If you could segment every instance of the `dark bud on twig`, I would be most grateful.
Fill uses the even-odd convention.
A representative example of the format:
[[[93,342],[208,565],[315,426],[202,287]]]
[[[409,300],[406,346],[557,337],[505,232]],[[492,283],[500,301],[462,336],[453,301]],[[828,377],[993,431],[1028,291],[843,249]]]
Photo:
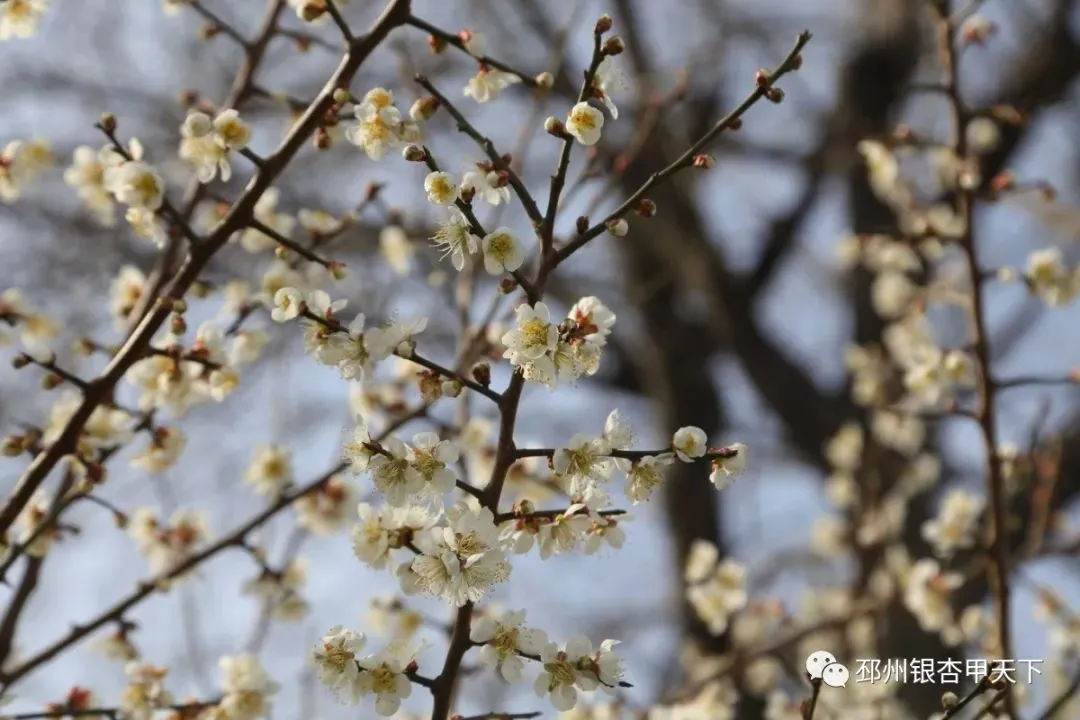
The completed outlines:
[[[491,383],[491,369],[489,363],[477,363],[472,369],[471,373],[474,380],[484,387],[489,387]]]
[[[578,234],[584,234],[588,230],[589,226],[589,218],[586,216],[579,216],[576,221],[576,229]]]
[[[733,117],[726,125],[727,129],[733,131],[737,131],[741,129],[743,125],[743,121],[741,117]]]
[[[49,373],[42,378],[41,385],[42,389],[47,390],[52,390],[59,386],[63,383],[63,379],[58,375],[54,373]]]
[[[101,115],[99,122],[101,128],[105,133],[110,134],[114,133],[117,128],[117,118],[111,113],[106,112]]]
[[[758,69],[755,74],[755,83],[757,87],[764,87],[768,85],[772,78],[771,73],[765,69]]]
[[[613,25],[613,21],[610,15],[604,14],[597,21],[594,28],[594,35],[601,35],[611,30]]]
[[[25,354],[21,354],[14,357],[12,361],[12,367],[17,370],[23,368],[27,366],[32,362],[29,356]]]
[[[313,143],[315,148],[321,151],[328,150],[332,145],[332,140],[329,134],[325,128],[319,127],[314,134]]]
[[[958,705],[958,696],[953,692],[949,691],[944,693],[941,698],[941,703],[944,710],[952,710]]]
[[[200,35],[201,39],[206,40],[213,38],[220,33],[222,29],[220,25],[214,24],[206,24],[200,28]]]
[[[639,216],[645,218],[650,218],[655,215],[657,208],[654,202],[647,198],[642,198],[637,201],[633,211]]]
[[[186,89],[179,94],[179,101],[182,106],[186,108],[191,108],[199,102],[199,96],[196,90]]]
[[[448,44],[446,40],[433,34],[428,36],[428,45],[434,54],[441,54],[446,48]]]
[[[313,22],[322,16],[326,11],[326,7],[321,4],[311,2],[306,4],[301,8],[300,15],[301,19],[307,22]]]
[[[499,292],[503,294],[509,294],[515,291],[519,287],[517,282],[514,278],[508,277],[501,280],[499,287]]]
[[[771,87],[765,91],[765,96],[767,99],[775,104],[779,104],[783,101],[785,94],[781,88],[775,87]]]
[[[716,163],[715,158],[707,154],[697,154],[693,160],[693,167],[700,169],[706,170],[714,168]]]

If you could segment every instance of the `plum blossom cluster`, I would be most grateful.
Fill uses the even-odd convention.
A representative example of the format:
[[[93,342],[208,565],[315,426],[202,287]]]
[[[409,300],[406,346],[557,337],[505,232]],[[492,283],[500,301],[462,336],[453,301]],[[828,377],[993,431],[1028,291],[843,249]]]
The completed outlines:
[[[218,176],[226,183],[231,177],[230,153],[246,150],[251,138],[251,129],[240,117],[236,109],[225,109],[212,118],[204,113],[197,111],[189,113],[181,128],[182,139],[178,151],[179,157],[193,166],[200,183],[208,183]]]
[[[502,336],[501,342],[505,349],[502,355],[528,380],[553,389],[558,382],[572,382],[584,375],[594,375],[599,368],[603,348],[615,322],[615,315],[598,299],[590,296],[581,299],[569,310],[566,320],[556,323],[546,303],[539,302],[534,305],[522,304],[516,308],[515,327]]]

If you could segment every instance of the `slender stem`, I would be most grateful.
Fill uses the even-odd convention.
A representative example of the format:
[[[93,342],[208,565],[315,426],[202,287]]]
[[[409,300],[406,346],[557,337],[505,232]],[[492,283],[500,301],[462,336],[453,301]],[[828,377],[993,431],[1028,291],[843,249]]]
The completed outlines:
[[[574,142],[574,137],[568,134],[564,139],[555,173],[551,179],[548,202],[541,233],[543,245],[542,252],[543,261],[547,262],[554,251],[554,225],[559,206],[560,196],[565,184]],[[595,31],[592,57],[577,99],[578,103],[586,101],[591,93],[596,71],[605,56],[602,50],[603,34]]]
[[[429,34],[446,43],[468,53],[465,44],[459,35],[442,30],[423,20],[414,16],[409,17],[407,24],[429,33]],[[471,57],[475,57],[479,63],[516,76],[525,84],[532,87],[540,87],[534,76],[527,74],[491,57],[486,55],[474,56],[469,53]]]
[[[462,213],[469,225],[471,233],[481,239],[488,234],[477,218],[471,204],[459,198],[455,202],[455,207]],[[514,270],[510,274],[526,294],[531,302],[535,302],[535,290],[527,277],[519,270]],[[440,167],[427,147],[423,147],[425,165],[433,172],[440,172]]]
[[[769,77],[752,92],[741,104],[720,120],[685,152],[667,167],[655,173],[619,207],[602,221],[588,229],[554,254],[554,265],[557,266],[590,241],[606,231],[608,222],[622,218],[632,210],[640,199],[651,189],[677,171],[692,166],[694,157],[713,140],[735,123],[771,89],[780,78],[798,67],[797,57],[812,37],[810,31],[804,31],[799,34],[793,47],[784,60],[770,73]]]
[[[409,16],[410,0],[390,0],[370,31],[353,43],[337,69],[304,114],[299,118],[280,145],[266,160],[222,222],[205,241],[196,245],[178,273],[162,288],[163,295],[142,318],[127,341],[102,374],[91,383],[91,387],[55,441],[33,461],[0,508],[0,535],[9,531],[16,518],[59,460],[73,449],[85,425],[98,405],[108,397],[133,364],[140,358],[153,337],[171,314],[172,300],[183,296],[217,252],[237,230],[242,229],[253,215],[255,204],[320,126],[326,111],[333,102],[334,90],[347,85],[370,55],[396,27],[403,25]],[[274,3],[274,11],[279,11],[284,2]]]
[[[977,381],[978,408],[976,416],[983,440],[988,466],[987,481],[992,517],[990,546],[992,562],[991,584],[994,589],[999,635],[999,650],[1002,658],[1012,658],[1008,546],[1009,533],[1007,495],[996,438],[996,385],[991,374],[991,361],[977,243],[974,230],[974,198],[971,190],[959,186],[955,195],[955,209],[963,224],[963,233],[957,242],[963,250],[972,288],[969,316],[973,343],[973,353],[979,369]],[[965,129],[970,116],[960,95],[959,72],[953,35],[954,27],[949,17],[949,3],[944,0],[934,0],[933,4],[938,13],[937,25],[939,50],[948,105],[952,115],[953,149],[957,158],[966,158],[968,154]],[[1005,706],[1009,717],[1016,717],[1016,709],[1011,686],[1004,690]]]
[[[506,175],[508,182],[520,201],[534,227],[539,232],[544,220],[535,200],[520,178],[497,150],[491,140],[479,132],[449,100],[446,96],[439,92],[424,75],[415,75],[415,81],[439,101],[456,122],[458,130],[469,136],[485,153],[497,171]]]
[[[351,45],[355,40],[350,27],[337,6],[336,0],[325,0],[327,10],[334,22],[341,32],[347,43]]]
[[[311,250],[286,237],[279,232],[253,217],[248,222],[249,227],[256,230],[272,239],[277,243],[285,247],[310,261],[328,268],[332,265],[331,261],[327,260]]]

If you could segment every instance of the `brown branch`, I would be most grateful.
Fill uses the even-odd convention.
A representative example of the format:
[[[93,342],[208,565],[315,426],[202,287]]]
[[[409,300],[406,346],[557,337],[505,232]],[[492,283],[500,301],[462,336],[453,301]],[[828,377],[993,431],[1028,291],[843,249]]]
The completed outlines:
[[[5,690],[19,679],[102,627],[110,623],[120,621],[132,608],[157,591],[159,585],[191,570],[226,549],[246,546],[248,535],[294,503],[298,499],[315,491],[335,475],[345,471],[347,463],[339,463],[316,479],[290,493],[286,493],[239,528],[199,552],[192,555],[169,570],[140,583],[136,591],[87,622],[76,625],[64,636],[10,669],[0,671],[0,680]],[[399,417],[380,433],[379,439],[385,438],[405,424],[423,415],[427,409],[427,405],[422,405]]]
[[[1005,659],[1012,656],[1009,574],[1009,558],[1008,500],[1000,455],[997,451],[996,386],[990,372],[991,359],[983,294],[984,289],[980,274],[979,254],[974,231],[974,192],[961,186],[955,194],[955,210],[965,226],[958,243],[963,250],[972,288],[969,317],[973,338],[973,354],[979,368],[976,391],[978,398],[977,420],[982,436],[988,465],[987,482],[991,508],[992,585],[996,600],[996,611],[999,630],[999,650]],[[953,37],[955,29],[949,17],[949,3],[944,0],[933,0],[934,7],[938,14],[937,27],[940,57],[953,128],[953,148],[957,158],[966,158],[968,153],[965,129],[970,116],[960,94],[957,51]],[[1007,686],[1004,692],[1006,709],[1010,717],[1017,717],[1013,694]]]
[[[695,156],[715,138],[740,120],[743,115],[769,92],[780,78],[798,68],[800,53],[813,36],[808,30],[799,34],[793,47],[787,56],[751,94],[737,107],[721,119],[686,151],[670,165],[655,173],[619,207],[602,221],[588,229],[554,254],[554,266],[558,265],[590,241],[606,231],[608,222],[623,218],[649,190],[678,171],[693,165]]]
[[[132,365],[140,358],[154,335],[171,313],[174,300],[181,298],[216,252],[225,245],[234,232],[243,228],[252,216],[255,204],[319,127],[336,89],[347,86],[362,64],[394,28],[401,26],[408,18],[410,0],[391,0],[368,33],[352,44],[338,68],[285,139],[258,170],[244,193],[215,231],[193,251],[177,275],[165,288],[164,295],[143,319],[118,354],[100,376],[92,381],[83,401],[54,443],[37,457],[19,481],[10,497],[0,507],[0,535],[8,530],[18,514],[58,461],[74,447],[78,437],[94,409],[106,398]]]
[[[433,25],[415,16],[410,16],[406,24],[427,32],[439,40],[468,53],[460,36],[440,29]],[[526,85],[536,88],[541,87],[537,82],[535,77],[522,72],[504,63],[486,55],[477,57],[470,54],[470,57],[474,57],[479,63],[516,76]]]

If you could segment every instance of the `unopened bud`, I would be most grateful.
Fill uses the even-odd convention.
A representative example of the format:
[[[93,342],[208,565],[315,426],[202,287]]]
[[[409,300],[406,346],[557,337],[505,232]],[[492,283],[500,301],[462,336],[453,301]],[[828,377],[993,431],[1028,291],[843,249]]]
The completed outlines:
[[[320,127],[316,131],[313,138],[313,143],[315,148],[320,151],[324,151],[330,149],[332,145],[332,140],[329,134],[325,128]]]
[[[775,104],[779,104],[783,101],[785,94],[781,88],[777,87],[770,87],[765,92],[765,96],[767,99]]]
[[[429,35],[428,40],[429,48],[436,54],[440,54],[447,48],[447,41],[441,37],[434,35]]]
[[[441,104],[439,100],[432,96],[425,96],[416,100],[411,107],[409,112],[410,116],[413,120],[418,122],[428,120],[436,114]]]
[[[395,353],[399,356],[406,359],[411,358],[415,352],[416,342],[411,338],[402,341],[395,347]]]
[[[642,198],[637,201],[633,211],[639,216],[645,218],[651,218],[656,214],[657,208],[655,203],[651,200],[647,198]]]
[[[179,315],[174,315],[171,317],[170,328],[170,332],[174,335],[183,335],[187,330],[187,324],[184,318]]]
[[[329,273],[334,280],[339,281],[345,279],[349,273],[344,263],[337,261],[329,261],[326,266]]]
[[[515,515],[522,516],[527,516],[533,514],[536,509],[535,503],[527,498],[524,498],[513,505],[513,511]]]
[[[203,281],[194,281],[189,289],[189,293],[194,297],[198,299],[204,299],[208,297],[211,291],[210,285]]]
[[[515,291],[519,287],[517,282],[513,277],[508,277],[502,279],[499,285],[499,292],[502,294],[509,294]]]
[[[615,36],[604,42],[601,49],[602,53],[609,56],[615,56],[621,54],[625,49],[624,43],[620,36]]]
[[[116,131],[117,125],[117,118],[111,113],[105,112],[100,117],[99,123],[104,132],[111,134]]]
[[[275,247],[275,256],[278,260],[285,261],[289,259],[291,254],[289,249],[283,245],[279,245]]]
[[[313,2],[310,2],[303,5],[300,12],[300,18],[306,22],[312,22],[320,18],[326,11],[325,5]]]
[[[127,515],[121,512],[117,511],[113,513],[113,518],[117,528],[123,530],[127,528],[129,520]]]
[[[629,227],[628,222],[622,218],[613,218],[605,223],[607,229],[610,234],[617,237],[623,237],[628,233]]]
[[[554,86],[554,77],[552,73],[548,72],[542,72],[535,77],[535,81],[538,87],[549,89]]]
[[[584,234],[589,228],[589,218],[586,216],[579,216],[576,221],[576,230],[579,235]]]
[[[210,39],[221,33],[222,27],[215,23],[202,25],[199,32],[200,38],[204,40]]]
[[[190,108],[196,105],[199,101],[199,96],[196,91],[189,89],[184,89],[179,95],[179,101],[182,106],[186,108]]]
[[[489,387],[491,382],[491,368],[489,364],[482,362],[473,366],[471,373],[474,380],[484,387]]]
[[[72,348],[74,355],[81,357],[88,357],[93,354],[95,346],[93,342],[87,338],[81,338],[73,343]]]
[[[714,168],[716,163],[714,156],[702,153],[695,156],[693,160],[693,167],[706,170]]]
[[[613,25],[613,21],[610,15],[604,13],[597,21],[594,28],[594,34],[599,35],[610,31]]]
[[[984,44],[986,40],[997,32],[997,25],[981,16],[976,15],[971,17],[962,24],[960,35],[962,42],[979,45]]]
[[[171,302],[171,311],[178,314],[186,313],[188,309],[188,303],[182,298],[174,298]]]
[[[427,154],[424,149],[414,144],[410,144],[405,147],[402,152],[403,157],[406,161],[415,162],[423,162],[427,159]]]
[[[941,697],[941,701],[943,709],[948,710],[954,709],[957,705],[959,699],[956,693],[947,690]]]
[[[333,102],[339,105],[344,105],[350,102],[350,94],[347,89],[339,87],[334,90],[332,96]]]
[[[772,78],[771,72],[765,69],[758,69],[755,74],[755,84],[759,87],[764,87],[768,85]]]
[[[12,367],[17,370],[23,368],[27,366],[31,363],[31,358],[27,355],[21,354],[16,356],[12,360]]]
[[[0,446],[0,454],[6,457],[16,457],[22,454],[25,449],[25,439],[23,436],[13,435],[5,438]]]
[[[1011,171],[1002,171],[995,176],[991,181],[991,188],[996,192],[1002,192],[1010,190],[1015,186],[1015,177]]]
[[[442,386],[442,391],[445,397],[456,398],[461,394],[464,386],[458,379],[448,379],[443,381]]]
[[[736,131],[740,130],[743,126],[743,122],[741,117],[733,117],[726,123],[726,128],[731,131]]]
[[[565,139],[569,136],[564,123],[558,118],[552,116],[545,119],[544,126],[545,131],[556,138]]]
[[[59,386],[63,383],[63,379],[58,375],[54,373],[48,373],[42,378],[41,385],[42,389],[47,390],[52,390]]]

